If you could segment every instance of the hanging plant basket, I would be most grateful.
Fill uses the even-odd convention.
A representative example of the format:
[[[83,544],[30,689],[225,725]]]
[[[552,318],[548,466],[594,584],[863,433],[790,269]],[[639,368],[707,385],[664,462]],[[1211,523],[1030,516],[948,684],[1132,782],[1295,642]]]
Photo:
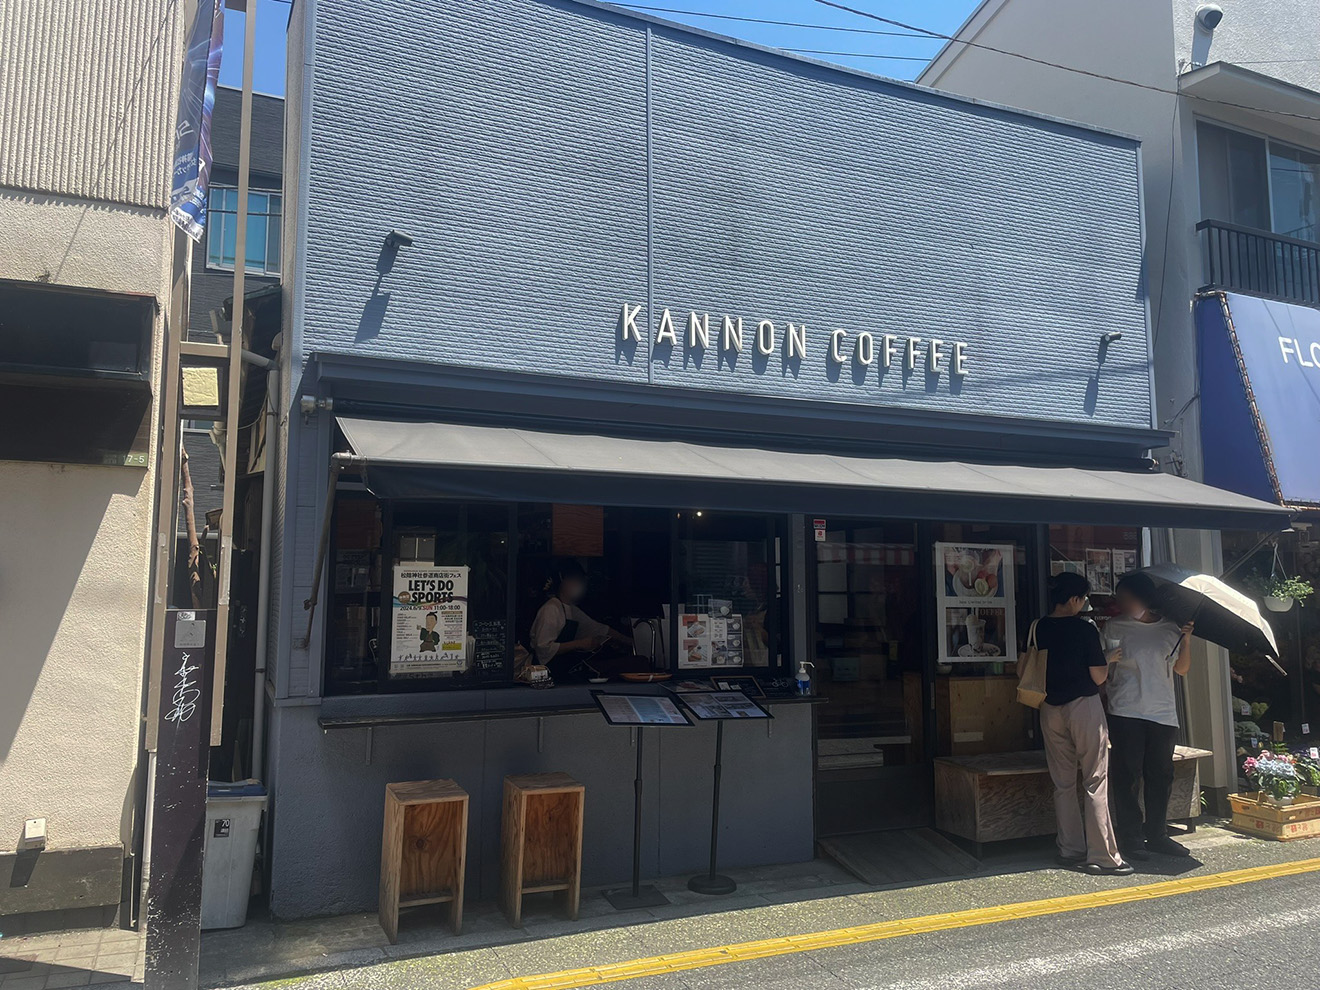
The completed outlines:
[[[1266,608],[1270,611],[1278,613],[1285,613],[1291,611],[1295,602],[1294,598],[1290,597],[1276,597],[1266,595],[1263,599]]]

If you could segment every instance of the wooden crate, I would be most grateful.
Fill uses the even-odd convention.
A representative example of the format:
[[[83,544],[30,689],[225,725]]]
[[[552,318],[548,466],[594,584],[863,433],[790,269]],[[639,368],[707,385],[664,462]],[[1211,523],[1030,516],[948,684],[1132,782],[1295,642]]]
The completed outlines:
[[[386,788],[378,911],[381,926],[392,944],[397,941],[399,915],[401,908],[444,903],[450,903],[450,923],[455,935],[461,931],[469,798],[468,793],[450,779],[389,783]]]
[[[983,754],[935,759],[936,827],[940,830],[975,842],[979,846],[982,842],[1051,834],[1056,830],[1052,783],[1042,750],[1012,753]]]
[[[529,893],[554,892],[560,894],[569,919],[577,920],[579,907],[584,799],[584,786],[566,774],[557,772],[506,776],[504,782],[501,869],[501,907],[512,925],[521,928],[523,896]]]
[[[1320,797],[1297,796],[1291,805],[1283,807],[1260,803],[1258,792],[1229,795],[1233,813],[1231,825],[1234,829],[1253,836],[1280,841],[1320,836]]]

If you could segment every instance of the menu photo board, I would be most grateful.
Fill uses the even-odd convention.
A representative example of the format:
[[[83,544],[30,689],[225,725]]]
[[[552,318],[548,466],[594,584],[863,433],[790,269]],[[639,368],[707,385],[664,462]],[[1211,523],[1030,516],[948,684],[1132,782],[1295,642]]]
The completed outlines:
[[[772,717],[770,713],[740,691],[728,691],[726,692],[684,692],[676,695],[682,703],[698,720],[768,719]]]
[[[744,663],[744,620],[741,614],[715,614],[703,613],[680,613],[678,633],[678,665],[680,669],[716,667],[741,667]]]
[[[1015,584],[1014,575],[1015,547],[1011,545],[956,543],[937,543],[935,547],[939,629],[939,663],[1017,661]]]
[[[395,566],[393,576],[390,675],[397,676],[464,671],[467,665],[468,587],[469,570],[468,566],[440,567],[422,567],[406,564]]]
[[[645,726],[688,726],[692,724],[671,698],[667,696],[614,694],[593,690],[592,695],[607,723],[614,725]]]

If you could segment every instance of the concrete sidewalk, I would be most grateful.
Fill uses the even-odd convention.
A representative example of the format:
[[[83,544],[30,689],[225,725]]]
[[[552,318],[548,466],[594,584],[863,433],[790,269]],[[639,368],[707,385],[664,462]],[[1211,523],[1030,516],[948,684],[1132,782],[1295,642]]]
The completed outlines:
[[[459,990],[506,978],[785,935],[796,935],[853,925],[1075,894],[1184,876],[1212,873],[1320,856],[1320,839],[1285,844],[1253,840],[1211,823],[1184,839],[1194,856],[1181,860],[1153,856],[1133,878],[1095,878],[1054,866],[1052,840],[1003,845],[989,852],[977,875],[914,886],[874,887],[862,883],[829,861],[732,872],[740,890],[728,897],[710,898],[686,890],[686,876],[657,883],[673,903],[665,908],[616,912],[598,890],[584,891],[579,922],[556,918],[549,906],[529,897],[524,929],[515,931],[491,905],[470,912],[462,936],[446,935],[441,917],[415,913],[401,925],[398,945],[389,945],[372,914],[290,923],[252,922],[243,929],[204,936],[203,985],[257,988],[271,979],[294,989],[394,987]]]
[[[202,986],[258,988],[273,981],[292,989],[406,987],[428,990],[461,990],[505,978],[877,922],[1077,894],[1168,879],[1320,857],[1320,839],[1283,843],[1250,839],[1208,823],[1183,840],[1194,853],[1190,859],[1151,858],[1133,878],[1097,878],[1054,867],[1051,839],[992,846],[976,875],[913,886],[876,887],[862,883],[829,861],[730,872],[740,887],[733,896],[710,898],[686,890],[686,876],[657,883],[673,903],[658,909],[616,912],[597,889],[584,891],[579,921],[558,918],[549,899],[527,898],[524,929],[512,929],[493,905],[470,905],[462,936],[448,935],[440,910],[416,909],[403,917],[397,946],[389,944],[372,913],[295,922],[250,921],[244,928],[203,935]],[[137,939],[133,933],[69,933],[0,940],[0,990],[46,990],[58,987],[98,985],[107,979],[140,979],[140,957],[125,956],[119,942]],[[115,949],[117,970],[112,974],[82,948],[91,936]]]

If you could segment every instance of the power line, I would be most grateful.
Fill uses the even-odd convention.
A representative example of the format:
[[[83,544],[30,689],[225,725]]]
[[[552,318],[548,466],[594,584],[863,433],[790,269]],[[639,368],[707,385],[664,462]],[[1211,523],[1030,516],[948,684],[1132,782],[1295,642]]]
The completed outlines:
[[[1015,58],[1036,64],[1093,78],[1172,96],[1180,96],[1206,103],[1260,113],[1320,122],[1320,117],[1296,112],[1269,109],[1215,99],[1105,74],[1073,66],[1066,65],[1024,54],[940,33],[844,5],[833,0],[813,0],[820,5],[938,39]]]
[[[751,17],[637,4],[631,3],[615,2],[616,6],[643,11],[702,17],[740,22],[857,34],[909,38],[920,40],[933,40],[920,33],[816,24]]]
[[[858,58],[869,58],[918,62],[926,63],[931,60],[926,57],[890,55],[871,53],[834,51],[814,49],[794,48],[787,48],[781,50],[804,54],[809,54],[839,56]]]

